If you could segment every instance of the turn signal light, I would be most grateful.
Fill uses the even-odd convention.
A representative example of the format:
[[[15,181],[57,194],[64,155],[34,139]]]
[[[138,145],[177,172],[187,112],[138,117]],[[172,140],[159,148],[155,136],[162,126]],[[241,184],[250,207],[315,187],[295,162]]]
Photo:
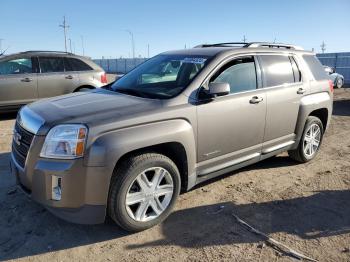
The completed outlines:
[[[329,80],[329,84],[330,90],[333,94],[334,91],[334,84],[332,80]]]
[[[103,84],[107,84],[107,77],[106,73],[103,73],[101,76],[101,83]]]

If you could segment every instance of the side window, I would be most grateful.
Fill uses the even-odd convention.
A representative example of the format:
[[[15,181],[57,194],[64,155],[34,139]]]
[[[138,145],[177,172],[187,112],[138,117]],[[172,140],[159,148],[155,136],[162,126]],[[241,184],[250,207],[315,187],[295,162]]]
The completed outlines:
[[[39,62],[41,70],[41,73],[60,72],[64,72],[64,66],[63,57],[39,57]]]
[[[89,71],[94,69],[92,68],[84,62],[78,59],[74,58],[65,58],[65,64],[69,65],[68,66],[68,68],[66,67],[66,72],[67,71]],[[68,69],[70,69],[72,70],[67,70]]]
[[[264,79],[265,83],[265,87],[277,86],[290,83],[294,83],[294,75],[292,65],[288,56],[278,55],[261,55],[259,57],[261,64]]]
[[[32,61],[31,58],[20,58],[16,59],[10,60],[0,62],[0,75],[17,74],[21,74],[32,73],[33,71]]]
[[[236,93],[251,90],[257,89],[257,81],[256,70],[255,66],[254,57],[243,57],[245,58],[236,59],[223,66],[211,79],[210,82],[222,82],[230,84],[230,93]]]
[[[302,78],[301,77],[301,73],[297,64],[294,58],[294,57],[291,56],[289,57],[292,64],[293,73],[294,77],[294,81],[297,82],[301,82]]]
[[[323,80],[328,79],[328,77],[322,65],[318,59],[313,55],[303,55],[304,60],[308,66],[313,75],[316,81],[317,80]]]

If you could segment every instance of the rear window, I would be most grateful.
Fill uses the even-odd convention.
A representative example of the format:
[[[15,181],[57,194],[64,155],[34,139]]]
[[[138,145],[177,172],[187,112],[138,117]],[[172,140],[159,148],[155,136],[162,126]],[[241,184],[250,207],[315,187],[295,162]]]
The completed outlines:
[[[65,58],[65,67],[66,71],[89,71],[94,69],[92,68],[84,62],[78,59],[74,58]]]
[[[39,62],[41,70],[41,73],[60,72],[64,72],[64,68],[63,57],[39,57]]]
[[[316,81],[317,80],[323,80],[328,79],[328,77],[322,65],[316,56],[310,55],[303,55],[304,60],[308,66]]]
[[[294,83],[294,74],[291,62],[288,56],[276,55],[260,55],[259,58],[261,63],[263,75],[265,83],[265,87],[279,86],[285,84]]]

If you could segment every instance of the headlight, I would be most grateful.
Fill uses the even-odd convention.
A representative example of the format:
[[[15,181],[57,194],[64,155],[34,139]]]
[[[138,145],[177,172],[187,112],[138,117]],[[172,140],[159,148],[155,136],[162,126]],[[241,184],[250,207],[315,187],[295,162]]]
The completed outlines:
[[[82,157],[84,153],[85,142],[87,135],[87,129],[84,125],[72,124],[65,124],[56,126],[50,130],[46,138],[42,149],[40,155],[42,157],[49,158],[72,159]]]

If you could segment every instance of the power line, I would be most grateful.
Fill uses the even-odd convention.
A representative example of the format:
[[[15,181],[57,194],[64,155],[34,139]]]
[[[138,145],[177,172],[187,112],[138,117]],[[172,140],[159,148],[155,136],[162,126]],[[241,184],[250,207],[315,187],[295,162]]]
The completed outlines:
[[[74,53],[72,51],[72,43],[71,38],[67,39],[69,40],[70,52],[70,53]]]
[[[135,56],[135,46],[134,37],[133,33],[129,30],[124,30],[129,33],[131,37],[132,51],[132,57],[134,60]]]
[[[1,38],[0,39],[0,54],[2,54],[2,41],[6,40]]]
[[[67,30],[69,27],[69,25],[67,25],[66,20],[64,15],[63,19],[64,17],[63,24],[58,26],[61,27],[62,27],[64,32],[64,36],[65,48],[65,52],[67,52]]]
[[[326,45],[324,41],[323,41],[321,45],[320,45],[322,52],[323,53],[324,53],[326,49]]]
[[[83,57],[85,54],[84,43],[84,39],[82,35],[81,36],[81,41],[82,47]]]

